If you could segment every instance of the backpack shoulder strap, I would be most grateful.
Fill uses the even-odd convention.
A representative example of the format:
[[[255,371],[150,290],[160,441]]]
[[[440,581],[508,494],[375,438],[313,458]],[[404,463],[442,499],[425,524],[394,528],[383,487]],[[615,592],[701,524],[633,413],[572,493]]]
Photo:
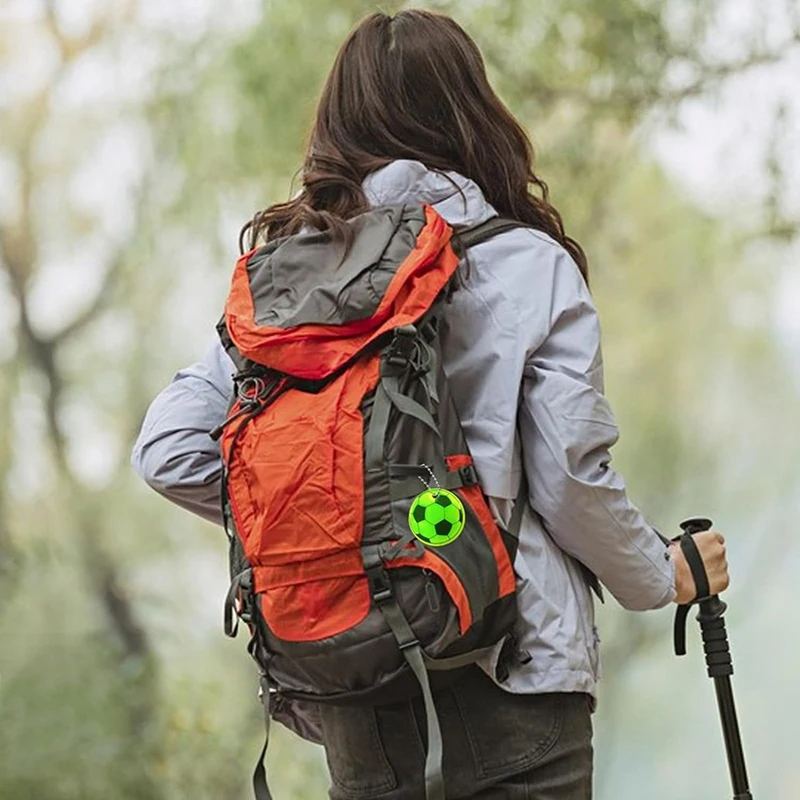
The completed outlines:
[[[482,243],[502,233],[518,228],[534,228],[530,224],[507,218],[496,216],[473,227],[459,230],[454,234],[453,243],[459,249],[463,251]]]

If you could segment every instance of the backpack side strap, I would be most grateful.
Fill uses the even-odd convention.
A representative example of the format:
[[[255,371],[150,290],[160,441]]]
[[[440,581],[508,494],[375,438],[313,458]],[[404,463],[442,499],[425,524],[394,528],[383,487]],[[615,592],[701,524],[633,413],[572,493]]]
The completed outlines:
[[[445,800],[443,769],[443,740],[422,647],[394,595],[391,581],[386,571],[378,547],[362,547],[362,557],[373,600],[380,610],[397,643],[400,650],[421,688],[426,717],[427,733],[427,750],[425,762],[425,800]]]
[[[266,672],[262,672],[259,690],[259,697],[264,707],[265,721],[265,737],[264,744],[255,768],[252,781],[256,800],[273,800],[273,796],[269,788],[266,775],[266,755],[269,743],[270,725],[269,697],[270,687],[269,679]]]
[[[502,233],[518,228],[535,228],[530,224],[507,218],[496,216],[484,222],[472,227],[456,231],[453,237],[453,248],[459,256],[463,256],[464,252],[468,249],[484,242]]]

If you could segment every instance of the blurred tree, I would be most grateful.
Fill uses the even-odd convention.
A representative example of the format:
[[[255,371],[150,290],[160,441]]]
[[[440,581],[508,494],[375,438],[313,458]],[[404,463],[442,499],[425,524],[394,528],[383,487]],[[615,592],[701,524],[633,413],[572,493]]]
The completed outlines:
[[[14,302],[13,344],[4,362],[2,407],[7,432],[16,429],[16,437],[3,436],[0,557],[13,567],[4,571],[4,595],[16,588],[14,619],[30,619],[27,659],[14,652],[4,671],[3,777],[10,783],[4,797],[106,797],[111,775],[120,797],[156,798],[161,795],[149,768],[156,723],[156,665],[152,649],[108,545],[108,530],[103,523],[113,494],[95,493],[76,469],[67,415],[69,404],[88,400],[64,363],[69,348],[100,318],[109,304],[123,263],[127,242],[106,251],[98,287],[73,315],[48,328],[35,318],[31,298],[52,275],[47,269],[56,244],[74,247],[95,233],[100,221],[70,207],[68,193],[54,187],[54,173],[80,169],[85,153],[71,151],[61,162],[46,143],[60,123],[81,123],[58,109],[63,87],[76,66],[99,46],[109,46],[119,28],[130,21],[135,6],[127,2],[98,15],[79,33],[66,32],[54,2],[45,2],[39,25],[3,26],[3,50],[18,51],[35,42],[47,41],[54,53],[46,78],[31,92],[18,94],[8,113],[0,119],[4,157],[11,163],[13,177],[7,212],[0,222],[0,261],[6,288]],[[67,639],[61,627],[69,610],[79,619],[104,614],[84,635]],[[68,574],[82,587],[82,596],[67,588],[63,607],[47,584],[62,582]],[[19,474],[19,464],[30,458],[30,441],[39,452],[34,465],[47,461],[28,481]],[[57,789],[39,759],[46,755],[65,776]],[[30,610],[34,597],[50,607],[45,628]],[[80,757],[85,742],[104,737],[93,750]],[[45,719],[53,742],[40,741]],[[86,672],[107,680],[85,682]],[[16,489],[13,508],[8,496]],[[13,620],[3,616],[4,628]],[[64,749],[70,740],[75,751]],[[32,407],[36,416],[25,418]]]

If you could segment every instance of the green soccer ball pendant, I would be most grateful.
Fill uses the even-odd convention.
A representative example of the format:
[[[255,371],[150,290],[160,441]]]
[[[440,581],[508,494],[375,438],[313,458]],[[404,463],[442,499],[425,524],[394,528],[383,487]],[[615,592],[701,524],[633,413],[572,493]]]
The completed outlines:
[[[424,491],[415,498],[409,510],[409,525],[414,536],[425,544],[432,546],[442,546],[453,542],[463,531],[466,521],[465,509],[461,500],[456,494],[445,489],[433,488]]]

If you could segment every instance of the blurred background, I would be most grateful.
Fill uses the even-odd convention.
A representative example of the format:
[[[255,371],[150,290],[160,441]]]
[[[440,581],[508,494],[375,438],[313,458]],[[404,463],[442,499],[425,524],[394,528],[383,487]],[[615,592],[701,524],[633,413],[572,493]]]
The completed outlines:
[[[250,798],[249,777],[263,734],[253,669],[240,641],[225,640],[221,630],[226,563],[223,532],[168,505],[139,482],[128,466],[129,450],[149,401],[178,368],[199,358],[212,338],[237,250],[238,227],[258,208],[288,197],[322,79],[349,27],[376,4],[361,0],[0,0],[0,797],[4,800],[214,800]],[[800,506],[800,1],[787,0],[460,0],[425,4],[453,14],[480,43],[496,88],[530,131],[554,201],[590,258],[593,291],[603,320],[608,392],[623,433],[614,458],[650,521],[672,536],[685,515],[710,515],[728,537],[733,576],[728,623],[736,663],[735,688],[755,798],[789,800],[800,798],[800,630],[795,604]],[[678,661],[671,652],[671,610],[635,616],[609,603],[600,611],[605,673],[596,723],[598,800],[697,800],[731,795],[713,689],[705,675],[697,626],[690,628],[690,656]],[[321,751],[277,729],[269,754],[277,798],[323,798],[328,781]]]

